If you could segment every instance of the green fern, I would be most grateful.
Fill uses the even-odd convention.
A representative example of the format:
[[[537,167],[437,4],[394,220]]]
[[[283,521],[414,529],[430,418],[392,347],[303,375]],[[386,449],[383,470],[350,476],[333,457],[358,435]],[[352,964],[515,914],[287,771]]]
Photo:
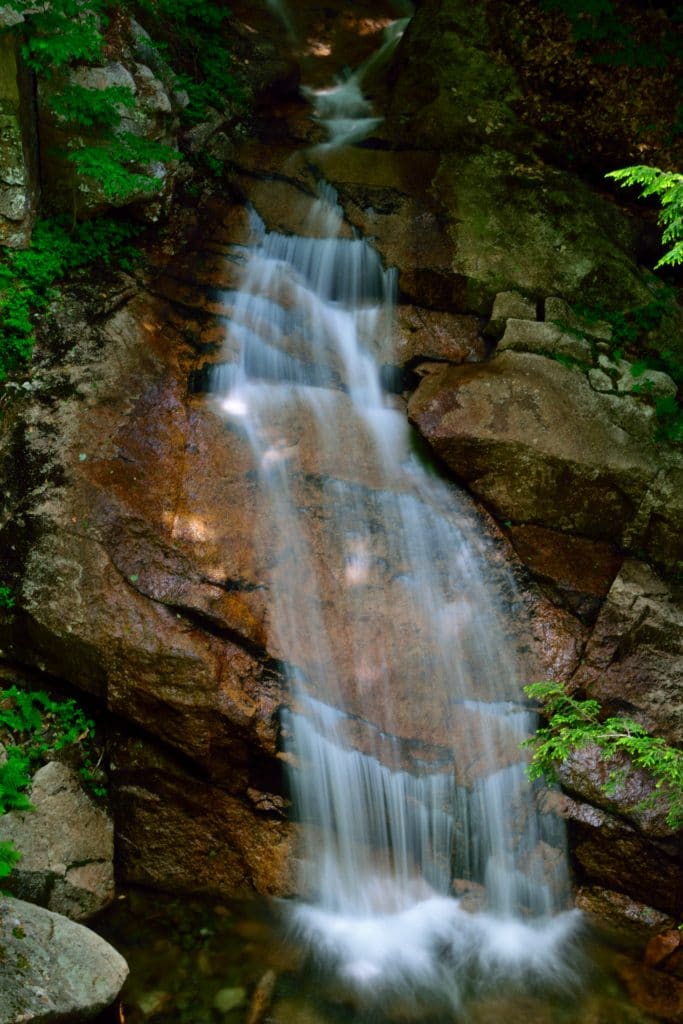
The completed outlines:
[[[12,842],[4,841],[0,843],[0,879],[8,877],[16,863],[21,859],[21,854],[16,848]]]
[[[683,263],[683,173],[663,171],[657,168],[645,165],[635,165],[610,172],[606,176],[619,182],[623,187],[634,186],[641,187],[640,198],[654,197],[658,198],[662,207],[659,216],[659,221],[663,228],[662,241],[672,246],[657,263],[656,268],[666,265],[675,265]]]
[[[125,86],[110,86],[104,89],[90,88],[73,83],[69,83],[62,88],[59,93],[52,97],[50,102],[53,111],[66,122],[86,128],[91,128],[96,126],[113,129],[121,122],[121,108],[132,109],[135,105],[135,96],[132,90]]]
[[[592,744],[598,746],[606,760],[618,753],[626,754],[633,767],[643,769],[649,773],[654,781],[655,790],[664,796],[668,804],[667,823],[671,829],[683,828],[683,751],[666,743],[661,737],[653,737],[639,723],[624,717],[604,717],[600,704],[594,700],[579,700],[565,693],[561,684],[553,681],[533,683],[523,688],[530,698],[539,702],[546,721],[524,745],[534,751],[528,774],[531,779],[544,777],[550,781],[556,781],[558,768],[573,752]],[[607,781],[606,792],[611,793],[617,781],[612,778]]]

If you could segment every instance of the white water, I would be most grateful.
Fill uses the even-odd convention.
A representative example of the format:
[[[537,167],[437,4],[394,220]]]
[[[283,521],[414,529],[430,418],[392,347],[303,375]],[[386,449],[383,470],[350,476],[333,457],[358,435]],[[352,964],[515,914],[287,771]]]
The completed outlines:
[[[467,503],[425,469],[414,453],[405,415],[381,388],[379,367],[390,360],[395,279],[365,242],[345,234],[334,191],[324,186],[300,238],[267,232],[254,214],[253,240],[241,290],[232,297],[231,350],[241,355],[217,374],[218,408],[233,426],[244,431],[251,444],[269,527],[256,541],[270,570],[270,645],[290,667],[291,709],[282,719],[287,748],[296,763],[290,780],[297,816],[302,824],[301,901],[292,905],[291,928],[321,966],[366,1001],[399,992],[405,1001],[429,996],[455,1007],[476,978],[569,980],[566,947],[575,925],[575,914],[560,913],[566,894],[565,864],[558,826],[538,813],[519,745],[534,727],[533,716],[518,703],[525,673],[506,636],[505,614],[520,614],[513,584],[500,567],[492,586],[488,563],[495,555],[479,534],[475,515]],[[331,102],[331,134],[336,143],[356,136],[337,129],[339,110],[369,126],[357,78],[344,103]],[[453,896],[453,877],[476,882],[483,909],[472,915]]]
[[[311,103],[315,118],[327,131],[329,141],[321,145],[318,149],[329,149],[360,142],[381,124],[382,119],[373,115],[372,106],[363,93],[363,82],[372,73],[380,69],[389,59],[401,38],[410,18],[403,18],[392,23],[384,32],[384,41],[380,48],[357,69],[339,77],[332,87],[317,90],[305,89],[301,90]]]

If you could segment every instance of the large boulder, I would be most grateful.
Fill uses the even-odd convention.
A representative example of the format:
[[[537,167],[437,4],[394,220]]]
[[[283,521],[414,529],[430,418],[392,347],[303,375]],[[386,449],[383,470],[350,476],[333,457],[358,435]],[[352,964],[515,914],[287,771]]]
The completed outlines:
[[[654,441],[652,410],[631,396],[615,396],[594,391],[582,371],[541,355],[507,350],[485,364],[439,367],[423,379],[408,405],[412,420],[436,452],[500,520],[536,525],[651,552],[654,558],[665,557],[674,569],[683,557],[680,541],[664,551],[662,537],[674,538],[677,503],[667,504],[662,498],[662,485],[672,487],[681,471],[679,457],[666,451],[661,456]]]
[[[76,920],[86,919],[105,907],[114,898],[114,877],[113,866],[114,840],[112,819],[85,794],[77,771],[60,762],[50,762],[35,772],[29,796],[33,810],[11,812],[0,816],[0,841],[11,841],[23,856],[5,884],[16,895]]]
[[[90,1021],[115,1000],[128,974],[126,962],[108,943],[88,929],[62,916],[17,899],[0,896],[0,1024],[67,1022]]]

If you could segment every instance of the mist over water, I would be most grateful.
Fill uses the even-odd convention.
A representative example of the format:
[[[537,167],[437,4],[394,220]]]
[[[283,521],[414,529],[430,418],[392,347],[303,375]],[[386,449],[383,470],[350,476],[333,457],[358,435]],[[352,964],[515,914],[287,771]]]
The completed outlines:
[[[529,679],[508,638],[505,616],[520,606],[512,580],[498,564],[493,580],[490,565],[496,558],[468,502],[426,469],[416,454],[403,408],[381,385],[381,367],[391,362],[395,278],[365,241],[348,235],[333,190],[323,183],[299,238],[268,231],[254,213],[253,240],[239,293],[231,297],[230,350],[240,356],[215,374],[216,407],[249,438],[269,527],[256,540],[269,571],[271,644],[290,667],[291,709],[283,716],[283,733],[293,765],[290,779],[296,818],[301,824],[300,900],[289,907],[290,934],[310,950],[318,966],[369,1003],[390,991],[419,1004],[425,997],[455,1008],[479,978],[573,983],[567,951],[577,919],[566,907],[567,883],[562,829],[539,811],[519,745],[534,728],[534,716],[521,704],[521,686]],[[333,90],[311,97],[320,120],[329,122],[331,146],[358,140],[376,125],[361,91],[362,75],[351,76]],[[476,909],[454,896],[453,879],[476,903]]]

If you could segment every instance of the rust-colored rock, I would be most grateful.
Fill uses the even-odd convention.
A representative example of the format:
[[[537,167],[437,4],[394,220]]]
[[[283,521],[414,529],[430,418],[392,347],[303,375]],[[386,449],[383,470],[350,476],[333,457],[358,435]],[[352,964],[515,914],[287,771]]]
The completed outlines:
[[[540,582],[547,587],[554,598],[577,614],[594,619],[623,561],[623,557],[611,544],[569,535],[542,527],[527,524],[510,526],[509,532],[512,543],[518,556]]]
[[[624,894],[597,886],[581,886],[577,891],[575,901],[577,907],[592,917],[601,925],[608,924],[641,944],[647,942],[650,949],[650,943],[654,943],[657,949],[662,934],[670,934],[661,930],[671,927],[673,920],[670,916],[637,901]]]
[[[654,967],[659,966],[671,956],[681,946],[682,942],[681,932],[677,929],[670,929],[652,937],[648,943],[645,952],[644,961],[647,966]],[[663,968],[666,969],[666,963]]]
[[[667,974],[620,957],[617,962],[617,970],[631,997],[638,1007],[647,1013],[672,1024],[679,1024],[683,1019],[683,982]]]

